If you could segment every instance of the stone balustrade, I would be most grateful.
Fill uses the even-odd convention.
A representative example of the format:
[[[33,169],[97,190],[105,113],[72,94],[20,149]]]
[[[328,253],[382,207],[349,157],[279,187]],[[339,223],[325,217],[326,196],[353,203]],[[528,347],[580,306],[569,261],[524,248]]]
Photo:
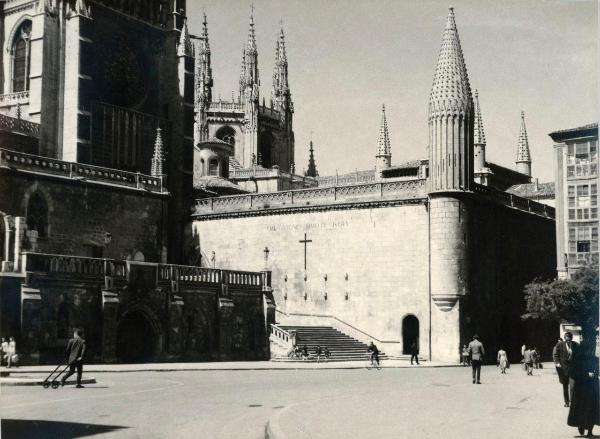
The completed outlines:
[[[36,123],[26,120],[12,117],[0,114],[0,129],[4,129],[12,132],[16,132],[34,137],[40,137],[40,125]]]
[[[4,166],[21,170],[37,172],[93,182],[105,183],[134,188],[147,190],[151,192],[167,192],[161,177],[155,177],[139,173],[136,173],[109,168],[105,168],[86,164],[69,162],[4,149],[0,149],[0,167]]]
[[[28,272],[46,273],[55,275],[93,277],[100,277],[107,276],[124,279],[128,277],[128,261],[100,258],[96,258],[66,255],[24,252],[22,270]],[[240,287],[254,287],[258,289],[264,289],[265,284],[270,284],[270,276],[265,276],[265,272],[255,272],[217,269],[201,267],[170,264],[151,264],[157,266],[157,281],[173,281],[181,283],[206,284],[212,284],[216,285],[225,284]]]
[[[270,326],[271,330],[271,335],[278,339],[279,340],[283,343],[290,346],[291,348],[291,342],[292,344],[291,338],[289,332],[282,329],[276,325],[275,324],[271,324]]]
[[[487,198],[504,205],[524,211],[550,218],[555,218],[555,210],[553,207],[528,199],[524,198],[505,192],[496,190],[487,186],[474,183],[472,188],[474,192],[482,195]]]
[[[23,255],[23,271],[30,272],[43,272],[51,274],[55,274],[98,277],[105,276],[110,276],[116,278],[124,278],[126,275],[126,265],[125,261],[119,261],[111,259],[105,259],[66,255],[49,254],[26,252]]]
[[[197,216],[245,211],[260,210],[272,208],[286,208],[314,206],[325,206],[339,204],[396,200],[413,200],[427,197],[425,180],[413,180],[409,181],[367,184],[348,186],[339,186],[293,190],[268,193],[262,193],[202,199],[196,201],[193,216]]]
[[[234,102],[216,101],[217,102],[211,102],[208,112],[243,112],[245,111],[243,103]]]

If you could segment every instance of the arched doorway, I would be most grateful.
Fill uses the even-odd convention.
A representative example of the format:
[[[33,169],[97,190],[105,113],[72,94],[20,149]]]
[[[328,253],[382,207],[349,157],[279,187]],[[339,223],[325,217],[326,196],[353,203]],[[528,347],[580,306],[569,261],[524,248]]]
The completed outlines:
[[[157,338],[157,331],[147,314],[140,310],[133,310],[125,314],[121,319],[118,325],[117,334],[117,341],[116,352],[119,362],[124,363],[140,363],[149,362],[153,360],[156,354]]]
[[[403,353],[404,354],[410,354],[411,346],[416,342],[419,347],[419,321],[417,317],[411,314],[403,317],[402,324]]]

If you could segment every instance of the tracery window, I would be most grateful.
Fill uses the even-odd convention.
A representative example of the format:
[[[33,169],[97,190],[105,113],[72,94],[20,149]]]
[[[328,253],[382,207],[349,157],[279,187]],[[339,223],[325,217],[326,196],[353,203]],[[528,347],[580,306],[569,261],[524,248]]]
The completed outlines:
[[[16,32],[12,47],[13,62],[12,79],[12,92],[18,92],[29,90],[30,56],[30,47],[31,25],[31,21],[25,21]]]
[[[39,192],[35,192],[30,197],[27,208],[27,226],[28,230],[37,230],[39,239],[47,236],[48,228],[48,206],[43,196]]]

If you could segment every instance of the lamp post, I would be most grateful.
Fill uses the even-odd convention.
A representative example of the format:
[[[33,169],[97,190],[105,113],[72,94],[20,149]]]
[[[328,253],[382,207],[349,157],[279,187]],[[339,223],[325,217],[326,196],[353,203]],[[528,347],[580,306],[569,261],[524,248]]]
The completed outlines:
[[[268,270],[268,259],[270,251],[268,247],[266,245],[263,251],[265,263],[265,270]]]

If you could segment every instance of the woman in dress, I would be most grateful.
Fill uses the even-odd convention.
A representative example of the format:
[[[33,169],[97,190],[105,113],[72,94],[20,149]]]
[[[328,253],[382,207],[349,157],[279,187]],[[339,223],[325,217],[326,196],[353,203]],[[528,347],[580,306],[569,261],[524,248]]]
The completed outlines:
[[[498,352],[497,359],[498,366],[500,367],[501,373],[502,374],[506,374],[506,370],[508,363],[507,354],[505,350],[501,347]]]
[[[592,432],[594,425],[600,425],[599,383],[598,378],[598,358],[594,356],[594,352],[595,344],[584,341],[579,349],[573,351],[572,366],[569,371],[569,375],[574,381],[573,389],[567,424],[578,428],[580,434],[582,437],[587,429],[587,437],[593,437]]]

